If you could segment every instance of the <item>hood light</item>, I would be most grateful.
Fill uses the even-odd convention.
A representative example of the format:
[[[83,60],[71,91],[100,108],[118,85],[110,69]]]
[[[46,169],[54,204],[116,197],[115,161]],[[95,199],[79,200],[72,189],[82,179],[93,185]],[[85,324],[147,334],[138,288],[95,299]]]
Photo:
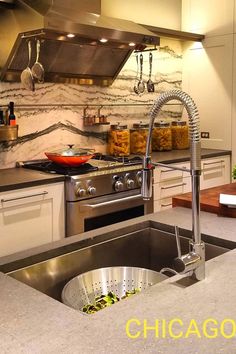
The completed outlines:
[[[106,43],[108,40],[105,38],[101,38],[99,41],[102,43]]]
[[[134,47],[136,44],[134,42],[130,42],[129,45],[130,47]]]
[[[67,34],[67,37],[70,38],[74,38],[75,36],[75,34],[71,33]]]

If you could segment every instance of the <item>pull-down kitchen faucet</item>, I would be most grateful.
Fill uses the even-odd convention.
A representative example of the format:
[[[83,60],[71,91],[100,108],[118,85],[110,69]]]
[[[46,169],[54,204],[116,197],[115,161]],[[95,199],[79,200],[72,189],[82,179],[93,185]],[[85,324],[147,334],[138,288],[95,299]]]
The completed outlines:
[[[181,274],[191,272],[192,277],[197,280],[201,280],[205,278],[205,248],[204,244],[201,240],[200,223],[200,185],[201,163],[201,145],[199,121],[199,116],[197,108],[191,97],[186,93],[180,90],[171,90],[160,95],[154,103],[150,112],[150,119],[146,150],[145,156],[143,161],[142,184],[142,195],[144,200],[149,200],[152,195],[152,174],[153,166],[164,166],[173,169],[188,171],[191,175],[192,199],[192,239],[190,242],[190,248],[189,253],[181,256],[178,232],[176,235],[178,253],[178,257],[175,260],[175,269]],[[150,154],[151,138],[155,118],[160,111],[162,106],[171,100],[178,100],[183,104],[187,111],[189,120],[189,133],[191,157],[190,166],[190,170],[180,168],[173,165],[168,165],[152,162]]]

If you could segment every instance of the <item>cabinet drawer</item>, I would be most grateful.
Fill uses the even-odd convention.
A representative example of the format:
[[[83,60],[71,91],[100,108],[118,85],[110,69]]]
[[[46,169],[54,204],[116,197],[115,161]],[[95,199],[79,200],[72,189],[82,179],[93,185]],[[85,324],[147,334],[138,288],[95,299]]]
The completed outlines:
[[[186,192],[190,190],[190,177],[185,177],[187,178],[178,178],[161,182],[160,183],[154,184],[154,200],[156,200],[174,196],[178,194],[181,194]]]
[[[154,183],[156,183],[167,180],[186,177],[189,175],[189,172],[182,171],[178,170],[174,170],[167,167],[163,167],[159,166],[161,167],[156,167],[154,171]],[[187,162],[186,163],[182,163],[172,164],[180,168],[190,169],[190,164]]]
[[[0,193],[0,256],[3,256],[51,242],[64,237],[64,183],[54,183],[56,184],[32,187]]]
[[[206,159],[202,161],[201,165],[202,169],[201,180],[201,189],[211,188],[212,187],[225,184],[230,183],[230,157],[228,156],[229,157],[224,157],[212,159]]]
[[[172,208],[172,197],[168,198],[162,198],[164,199],[154,201],[154,212],[156,212],[169,209]]]

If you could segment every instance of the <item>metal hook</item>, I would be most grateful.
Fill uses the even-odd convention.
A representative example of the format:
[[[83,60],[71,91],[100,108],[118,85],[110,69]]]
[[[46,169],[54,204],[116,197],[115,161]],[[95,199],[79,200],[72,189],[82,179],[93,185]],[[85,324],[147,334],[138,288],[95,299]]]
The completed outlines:
[[[87,106],[83,108],[83,117],[86,117],[87,115],[87,109],[89,108],[88,104]]]
[[[99,118],[101,115],[101,110],[103,107],[103,105],[101,105],[98,109],[98,114],[97,114]]]

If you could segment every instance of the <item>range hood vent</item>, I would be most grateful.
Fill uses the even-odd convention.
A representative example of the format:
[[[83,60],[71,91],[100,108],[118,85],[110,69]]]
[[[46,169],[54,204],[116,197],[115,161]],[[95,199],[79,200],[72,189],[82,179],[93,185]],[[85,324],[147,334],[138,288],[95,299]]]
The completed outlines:
[[[0,12],[0,33],[3,33],[3,39],[0,50],[0,61],[1,73],[0,80],[5,81],[20,81],[20,74],[28,65],[28,41],[31,40],[32,53],[31,66],[36,60],[36,40],[40,38],[40,61],[43,65],[45,72],[45,81],[52,82],[63,82],[83,84],[95,84],[105,86],[110,85],[117,76],[134,49],[141,50],[148,46],[159,46],[160,40],[158,36],[142,26],[130,21],[102,16],[100,9],[100,0],[16,0],[14,9]]]

